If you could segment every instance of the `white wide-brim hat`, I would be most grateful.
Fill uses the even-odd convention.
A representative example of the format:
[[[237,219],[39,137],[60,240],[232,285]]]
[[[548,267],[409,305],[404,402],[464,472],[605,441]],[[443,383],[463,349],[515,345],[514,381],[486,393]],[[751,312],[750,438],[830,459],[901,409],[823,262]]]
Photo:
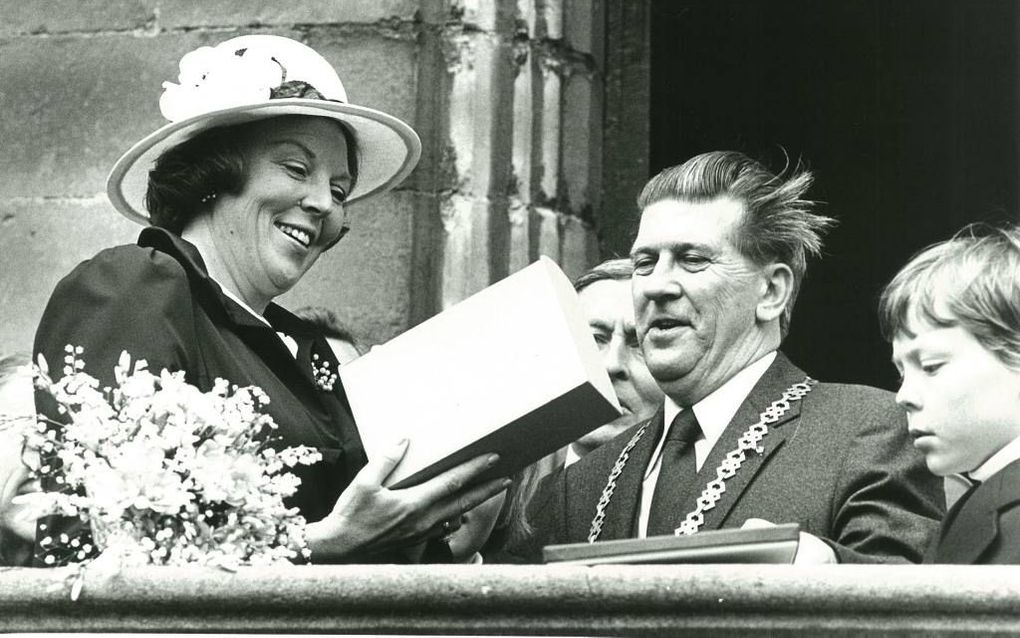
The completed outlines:
[[[335,70],[324,58],[308,46],[286,37],[267,35],[249,35],[230,39],[214,47],[202,47],[185,55],[180,62],[179,84],[165,82],[159,107],[169,123],[142,139],[117,160],[107,180],[108,197],[116,209],[131,220],[147,225],[150,221],[144,204],[149,172],[161,153],[208,129],[286,115],[307,115],[331,118],[344,123],[353,131],[358,150],[358,173],[356,185],[348,197],[347,204],[386,191],[400,183],[415,167],[421,155],[421,142],[414,130],[400,119],[377,110],[348,103],[345,89]],[[294,92],[282,91],[296,85],[311,87],[325,98],[301,97],[271,97],[274,93],[287,95]]]

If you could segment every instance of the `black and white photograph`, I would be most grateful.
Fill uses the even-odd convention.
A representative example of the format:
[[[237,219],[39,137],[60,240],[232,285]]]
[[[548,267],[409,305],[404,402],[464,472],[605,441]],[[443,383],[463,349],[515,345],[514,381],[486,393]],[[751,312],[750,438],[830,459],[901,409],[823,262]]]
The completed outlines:
[[[1020,633],[1020,560],[1020,0],[302,0],[0,0],[0,632],[11,635],[788,636],[952,636]]]

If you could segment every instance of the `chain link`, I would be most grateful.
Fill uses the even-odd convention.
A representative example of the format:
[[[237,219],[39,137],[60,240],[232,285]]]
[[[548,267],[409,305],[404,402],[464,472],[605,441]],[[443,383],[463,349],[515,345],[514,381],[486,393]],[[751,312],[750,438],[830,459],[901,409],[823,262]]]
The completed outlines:
[[[775,423],[790,409],[793,403],[801,399],[810,392],[817,381],[806,376],[804,381],[792,385],[776,400],[761,412],[758,421],[750,426],[738,440],[737,448],[728,453],[716,469],[716,478],[708,483],[697,500],[695,509],[687,514],[682,524],[674,530],[674,535],[687,535],[696,533],[704,523],[704,513],[713,508],[725,492],[725,481],[733,477],[744,463],[748,451],[753,450],[760,455],[765,452],[761,442],[769,432],[768,425]],[[607,483],[600,497],[587,539],[590,544],[596,542],[601,534],[608,505],[616,487],[616,483],[628,460],[630,453],[647,429],[647,422],[630,440],[618,457],[609,475]]]
[[[596,513],[592,521],[588,538],[589,543],[595,542],[601,533],[606,513],[606,509],[615,490],[617,480],[628,460],[631,451],[644,434],[648,426],[647,421],[631,439],[618,457],[609,475],[607,484],[602,493],[596,508]]]

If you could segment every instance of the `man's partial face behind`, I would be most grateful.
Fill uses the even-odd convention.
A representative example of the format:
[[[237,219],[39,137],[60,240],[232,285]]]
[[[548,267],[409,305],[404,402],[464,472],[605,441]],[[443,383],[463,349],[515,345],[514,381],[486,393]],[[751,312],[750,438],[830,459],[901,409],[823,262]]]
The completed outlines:
[[[623,411],[620,417],[579,439],[574,445],[578,453],[586,453],[601,445],[636,423],[652,416],[662,401],[662,392],[647,369],[636,335],[630,280],[605,279],[589,284],[578,293],[582,308],[585,313]]]
[[[634,266],[633,295],[638,335],[650,372],[667,394],[683,405],[692,405],[719,387],[735,374],[764,354],[776,347],[756,325],[756,309],[766,289],[766,282],[761,269],[740,252],[734,242],[744,212],[742,204],[728,197],[704,202],[665,200],[648,205],[643,211],[638,234],[631,255]]]

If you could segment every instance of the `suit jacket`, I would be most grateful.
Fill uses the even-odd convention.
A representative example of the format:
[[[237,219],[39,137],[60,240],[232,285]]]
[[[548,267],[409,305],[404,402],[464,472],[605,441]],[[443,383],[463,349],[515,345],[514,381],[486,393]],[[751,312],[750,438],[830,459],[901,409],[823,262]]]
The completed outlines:
[[[985,482],[965,493],[954,505],[946,516],[941,528],[938,540],[932,546],[925,558],[925,563],[982,564],[1020,564],[1020,460],[1017,460],[993,475]]]
[[[749,452],[743,466],[725,483],[726,491],[714,508],[706,512],[703,530],[740,527],[748,518],[761,518],[777,523],[799,522],[801,529],[829,541],[841,562],[919,562],[937,530],[945,505],[941,480],[929,473],[909,441],[904,414],[895,405],[892,393],[863,386],[820,383],[803,400],[794,403],[763,439],[764,453]],[[615,460],[641,423],[562,471],[548,478],[528,509],[534,533],[529,541],[512,548],[513,553],[536,562],[543,545],[586,541],[596,506]],[[806,375],[780,353],[742,404],[703,464],[683,510],[675,514],[677,526],[689,511],[726,454],[737,447],[737,441],[750,424],[757,422],[760,412]],[[608,507],[600,540],[635,537],[643,476],[657,441],[645,435],[631,452]],[[652,419],[663,421],[662,409]]]

